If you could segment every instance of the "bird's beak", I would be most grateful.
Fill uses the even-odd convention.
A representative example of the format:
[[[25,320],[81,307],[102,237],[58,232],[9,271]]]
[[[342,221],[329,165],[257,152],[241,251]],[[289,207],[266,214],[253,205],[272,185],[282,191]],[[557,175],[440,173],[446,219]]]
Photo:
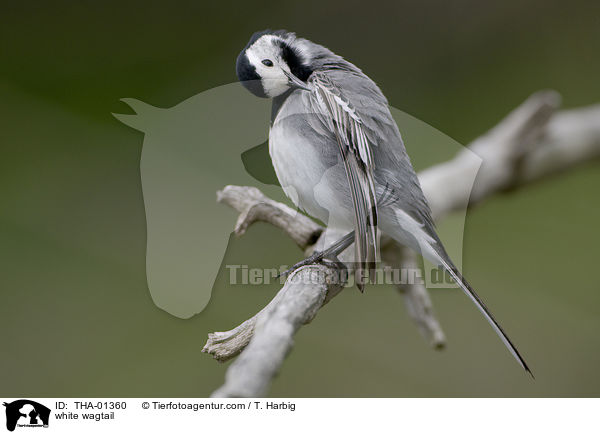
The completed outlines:
[[[304,90],[311,91],[311,88],[297,77],[291,73],[284,71],[283,71],[286,76],[287,76],[289,85],[294,88],[298,88]]]

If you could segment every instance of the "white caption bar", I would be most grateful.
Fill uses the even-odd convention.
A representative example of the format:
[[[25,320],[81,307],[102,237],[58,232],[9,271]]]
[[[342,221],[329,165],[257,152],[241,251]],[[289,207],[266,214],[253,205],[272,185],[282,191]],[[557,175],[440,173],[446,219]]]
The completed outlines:
[[[546,433],[587,432],[592,428],[598,430],[597,413],[600,399],[221,399],[195,398],[99,399],[95,398],[2,398],[6,428],[20,434],[35,433],[105,433],[115,429],[119,432],[234,432],[253,433],[335,432],[354,433],[402,431],[409,433],[499,433],[542,432]]]

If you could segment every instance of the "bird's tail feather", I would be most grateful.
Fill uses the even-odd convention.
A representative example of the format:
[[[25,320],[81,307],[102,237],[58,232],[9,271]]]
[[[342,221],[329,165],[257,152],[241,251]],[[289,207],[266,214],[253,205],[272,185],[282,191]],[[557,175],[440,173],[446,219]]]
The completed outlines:
[[[440,260],[445,268],[452,277],[454,281],[458,284],[465,293],[474,303],[490,324],[514,357],[525,370],[533,377],[533,373],[532,373],[524,359],[509,338],[501,326],[494,317],[485,304],[451,261],[450,261],[445,254],[446,258],[441,257]]]

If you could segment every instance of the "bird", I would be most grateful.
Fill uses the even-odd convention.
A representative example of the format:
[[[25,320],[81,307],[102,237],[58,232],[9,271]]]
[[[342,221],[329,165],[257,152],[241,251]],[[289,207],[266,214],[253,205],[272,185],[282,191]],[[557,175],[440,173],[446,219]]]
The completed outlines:
[[[374,268],[378,253],[378,231],[415,251],[434,264],[443,267],[484,316],[513,356],[525,371],[533,375],[526,362],[494,316],[451,260],[436,231],[430,209],[406,150],[398,127],[391,115],[388,102],[379,87],[359,68],[327,48],[288,31],[268,29],[254,33],[236,59],[236,72],[241,85],[256,96],[272,100],[268,147],[275,173],[285,193],[297,207],[331,227],[352,231],[346,238],[354,244],[356,271],[367,273]],[[364,280],[356,283],[360,290],[364,291]]]

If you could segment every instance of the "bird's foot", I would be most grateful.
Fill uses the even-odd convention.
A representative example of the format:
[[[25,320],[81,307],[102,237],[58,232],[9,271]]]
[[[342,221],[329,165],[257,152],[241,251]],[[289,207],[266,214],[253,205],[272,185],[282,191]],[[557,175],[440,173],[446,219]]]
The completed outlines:
[[[331,256],[327,254],[327,250],[319,251],[314,253],[310,256],[295,264],[291,267],[285,271],[279,274],[278,278],[285,277],[292,273],[294,271],[306,265],[321,264],[328,262],[334,263],[337,266],[338,263],[343,265],[339,260],[336,255]]]
[[[346,270],[346,266],[339,260],[338,255],[351,245],[354,240],[354,231],[353,231],[343,237],[324,250],[315,252],[312,255],[297,263],[284,272],[279,274],[278,278],[287,276],[302,266],[322,263],[326,263],[329,265],[333,265],[338,268]]]

